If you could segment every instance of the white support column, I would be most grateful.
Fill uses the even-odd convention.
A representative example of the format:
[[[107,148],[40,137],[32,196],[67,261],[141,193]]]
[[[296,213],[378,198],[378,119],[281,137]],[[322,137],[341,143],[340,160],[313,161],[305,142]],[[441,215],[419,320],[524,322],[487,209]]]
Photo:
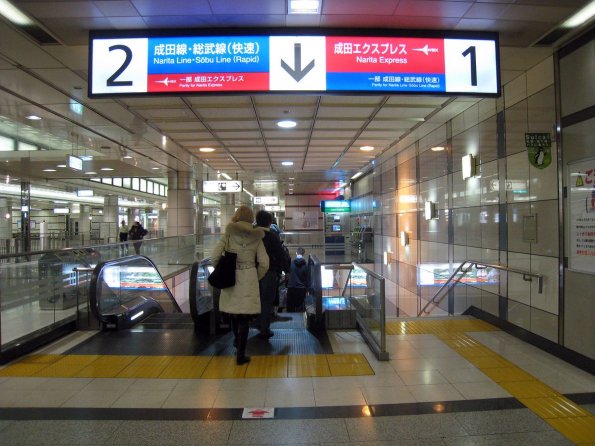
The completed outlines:
[[[12,210],[9,203],[8,199],[4,198],[0,198],[0,240],[8,240],[12,239]]]
[[[100,237],[107,243],[114,243],[118,241],[118,229],[119,225],[118,220],[118,197],[114,195],[109,195],[104,197],[103,217],[102,222],[100,225]]]
[[[167,232],[168,236],[186,235],[194,233],[195,210],[193,200],[193,193],[190,186],[192,177],[192,171],[179,171],[170,173],[168,180],[167,224]]]

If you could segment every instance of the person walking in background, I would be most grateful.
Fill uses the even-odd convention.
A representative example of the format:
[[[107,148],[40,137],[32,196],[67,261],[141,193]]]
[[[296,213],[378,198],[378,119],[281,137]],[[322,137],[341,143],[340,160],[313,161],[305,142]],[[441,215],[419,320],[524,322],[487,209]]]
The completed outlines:
[[[230,315],[232,329],[234,336],[234,345],[237,349],[236,354],[236,364],[241,365],[251,361],[246,352],[250,319],[261,312],[259,285],[259,280],[263,278],[269,269],[269,259],[263,242],[264,232],[263,228],[253,227],[254,213],[248,206],[242,205],[236,211],[231,222],[226,227],[224,236],[218,242],[211,255],[212,263],[215,267],[225,250],[237,254],[236,267],[236,281],[235,286],[221,290],[219,305],[219,310]]]
[[[140,253],[140,249],[142,244],[142,240],[147,233],[147,230],[137,221],[135,221],[130,229],[128,234],[131,241],[132,239],[135,252],[138,256]]]
[[[123,242],[127,242],[128,238],[129,229],[124,220],[121,220],[121,225],[119,229],[119,240],[121,244],[120,247],[121,254],[125,254],[127,252],[128,248],[128,244]]]
[[[256,221],[257,227],[262,227],[265,233],[263,241],[269,260],[269,268],[265,275],[259,282],[261,310],[259,325],[260,332],[259,337],[263,339],[268,339],[274,335],[270,328],[273,314],[273,305],[277,294],[279,281],[282,272],[289,272],[289,261],[288,256],[282,245],[279,235],[270,228],[273,221],[272,215],[268,211],[260,210],[256,216]]]
[[[303,247],[298,247],[296,251],[296,257],[291,261],[290,272],[287,288],[287,312],[293,312],[304,311],[304,302],[308,285],[308,272],[307,263],[304,257],[305,251]]]

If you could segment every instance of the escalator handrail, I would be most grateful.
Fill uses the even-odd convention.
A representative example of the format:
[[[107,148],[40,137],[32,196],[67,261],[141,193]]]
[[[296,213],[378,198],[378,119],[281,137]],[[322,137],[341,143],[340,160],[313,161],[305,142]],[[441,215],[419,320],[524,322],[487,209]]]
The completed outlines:
[[[104,319],[99,310],[99,304],[97,300],[97,290],[98,280],[104,268],[115,264],[120,263],[124,260],[131,260],[141,258],[145,260],[153,266],[160,279],[161,279],[170,298],[177,311],[181,313],[182,311],[157,268],[154,262],[146,256],[138,255],[133,255],[115,259],[113,259],[101,262],[96,265],[91,275],[89,294],[89,300],[91,311],[98,320],[103,321]]]

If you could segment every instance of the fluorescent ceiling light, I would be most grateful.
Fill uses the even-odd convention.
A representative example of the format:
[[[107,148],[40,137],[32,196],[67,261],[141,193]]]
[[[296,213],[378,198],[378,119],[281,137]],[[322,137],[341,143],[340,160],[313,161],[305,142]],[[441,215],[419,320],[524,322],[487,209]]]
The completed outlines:
[[[202,147],[198,149],[200,150],[198,151],[208,153],[216,151],[215,150],[215,148],[207,147]]]
[[[155,170],[159,170],[159,167],[153,167],[150,169]]]
[[[123,159],[132,159],[133,157],[129,155],[125,155],[124,157],[123,155]]]
[[[321,10],[321,0],[288,0],[288,14],[320,14]]]
[[[283,161],[281,164],[284,166],[293,166],[293,161]]]
[[[358,178],[362,175],[363,175],[363,172],[359,171],[361,172],[358,172],[351,177],[352,180],[354,180]]]
[[[102,171],[111,171],[115,170],[113,168],[105,167],[103,168],[99,169]]]
[[[232,180],[232,177],[226,173],[224,172],[219,175],[223,176],[223,177],[228,180]]]
[[[89,175],[93,175],[98,174],[94,171],[88,171],[90,172],[85,172],[85,174]]]
[[[435,146],[431,148],[431,151],[437,152],[442,151],[446,150],[445,149],[445,147],[441,146]]]
[[[59,164],[55,167],[62,168],[66,168],[66,164]]]
[[[566,28],[572,28],[577,27],[587,22],[592,19],[595,14],[595,0],[591,1],[592,2],[580,10],[561,25]]]
[[[13,23],[20,26],[28,26],[33,25],[33,21],[16,7],[6,0],[0,0],[0,14]]]
[[[281,127],[282,128],[293,128],[297,126],[297,122],[292,120],[283,120],[277,122],[277,126]]]
[[[25,119],[32,120],[41,120],[42,118],[36,115],[29,115],[25,117],[27,118]],[[1,3],[2,0],[0,0]]]
[[[372,146],[363,146],[359,148],[361,149],[359,150],[364,151],[372,151],[376,148]]]
[[[43,169],[43,172],[56,172],[56,169],[53,169],[49,168],[47,169]]]

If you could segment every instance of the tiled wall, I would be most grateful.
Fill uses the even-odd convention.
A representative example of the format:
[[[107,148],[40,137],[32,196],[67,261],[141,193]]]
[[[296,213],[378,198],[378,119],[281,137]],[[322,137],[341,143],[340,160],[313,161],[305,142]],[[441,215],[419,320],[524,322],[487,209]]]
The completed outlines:
[[[558,274],[559,268],[558,177],[556,141],[553,145],[551,165],[542,170],[530,166],[524,137],[526,133],[550,133],[554,140],[556,119],[553,58],[549,58],[505,86],[502,98],[463,103],[461,113],[442,126],[429,127],[424,137],[404,140],[390,157],[384,157],[369,175],[353,187],[353,207],[373,196],[374,207],[375,257],[379,270],[393,282],[394,315],[414,317],[438,289],[441,282],[465,259],[504,264],[545,275],[543,292],[538,294],[537,283],[523,281],[522,276],[503,273],[494,277],[491,272],[488,284],[459,285],[433,314],[443,314],[449,307],[459,313],[473,305],[554,341],[558,340]],[[461,158],[468,153],[476,157],[477,175],[466,180],[462,178]],[[530,217],[537,218],[537,238],[531,241],[524,236],[523,225]],[[424,219],[424,204],[427,200],[436,204],[438,219]],[[410,242],[404,247],[400,242],[400,235],[404,230]],[[430,150],[437,146],[445,147],[444,151]]]
[[[573,187],[570,175],[569,166],[576,162],[587,160],[595,166],[595,57],[595,43],[592,33],[590,39],[562,50],[559,61],[561,102],[561,127],[563,141],[562,166],[564,186]],[[564,319],[562,341],[564,345],[591,358],[595,358],[595,269],[591,266],[589,272],[587,266],[580,271],[564,269],[564,289],[563,298]],[[565,257],[569,256],[573,248],[572,239],[569,234],[572,223],[567,220],[565,235]],[[565,202],[565,210],[570,206]]]

